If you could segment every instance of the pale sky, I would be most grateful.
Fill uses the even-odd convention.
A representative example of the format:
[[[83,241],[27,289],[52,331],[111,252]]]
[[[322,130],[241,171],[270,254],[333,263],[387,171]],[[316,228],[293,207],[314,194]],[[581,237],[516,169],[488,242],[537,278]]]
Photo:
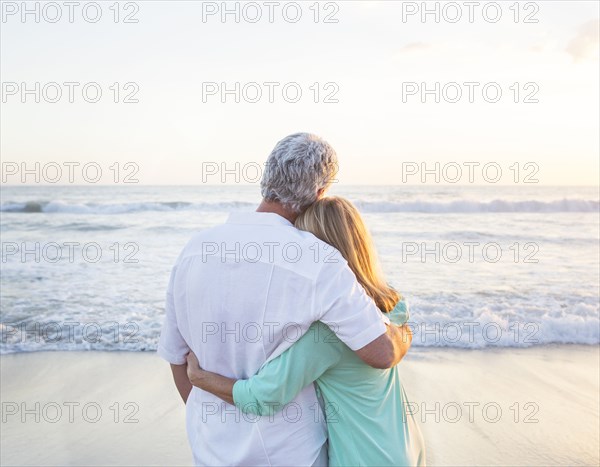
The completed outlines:
[[[537,163],[539,183],[547,185],[597,185],[599,168],[599,96],[598,5],[596,1],[553,1],[519,2],[519,21],[515,23],[513,2],[500,2],[502,16],[496,23],[486,21],[479,6],[470,24],[466,2],[457,2],[463,17],[452,24],[456,11],[445,2],[427,2],[428,8],[440,8],[439,24],[431,13],[422,23],[420,12],[404,17],[417,2],[320,2],[318,23],[314,21],[314,2],[300,2],[302,17],[295,23],[284,20],[281,1],[270,24],[266,2],[253,2],[263,11],[260,21],[250,23],[257,10],[240,3],[240,23],[231,14],[222,22],[219,14],[202,17],[223,2],[148,1],[121,3],[119,22],[114,23],[113,1],[101,2],[102,16],[96,24],[85,20],[79,7],[71,24],[63,1],[61,18],[52,24],[56,11],[48,7],[37,24],[33,13],[21,21],[20,2],[2,2],[1,45],[1,78],[3,85],[1,120],[2,162],[27,163],[95,162],[103,168],[110,183],[109,165],[134,161],[139,167],[138,179],[145,184],[201,184],[205,164],[263,163],[276,141],[295,131],[313,132],[326,138],[339,152],[341,184],[401,184],[403,163],[497,163],[505,173],[501,183],[512,183],[512,164]],[[264,96],[256,103],[234,101],[235,95],[204,95],[209,82],[230,86],[257,82]],[[61,101],[35,103],[33,94],[21,103],[21,82],[31,88],[57,82],[63,94]],[[421,103],[421,82],[433,90],[436,82],[446,88],[448,101],[456,96],[456,82],[464,95],[458,102],[436,101],[433,94]],[[85,102],[80,89],[90,81],[99,84],[103,95],[98,103]],[[136,88],[138,103],[113,103],[115,82],[120,83],[119,101]],[[303,92],[298,103],[285,102],[281,88],[287,83],[297,83],[288,88],[290,100],[297,85]],[[485,102],[481,89],[487,82],[490,100],[498,85],[503,93],[497,103]],[[417,95],[404,95],[405,83],[417,83]],[[77,82],[73,103],[69,103],[67,82]],[[466,83],[477,83],[471,104]],[[250,100],[255,96],[256,86],[245,87]],[[269,102],[269,84],[273,82],[275,102]],[[121,22],[129,12],[138,23]],[[46,87],[48,100],[54,99],[54,87]],[[332,91],[337,102],[322,102]],[[8,177],[8,184],[19,184],[19,177]],[[293,5],[286,10],[290,19],[296,11]],[[327,13],[338,22],[324,23]],[[408,178],[408,183],[420,183],[419,177]],[[86,15],[92,19],[96,12],[89,8]],[[528,95],[538,103],[524,103]],[[496,12],[486,9],[489,19]],[[319,87],[318,104],[313,100]]]

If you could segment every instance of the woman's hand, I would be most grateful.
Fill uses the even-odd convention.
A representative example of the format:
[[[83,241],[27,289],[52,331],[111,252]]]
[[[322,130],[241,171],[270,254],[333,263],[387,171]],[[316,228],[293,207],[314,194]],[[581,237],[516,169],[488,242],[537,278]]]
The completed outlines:
[[[200,367],[199,362],[195,354],[191,350],[187,355],[187,374],[191,384],[200,388],[203,389],[201,385],[204,376],[206,372]]]
[[[191,350],[187,356],[187,375],[191,384],[205,391],[209,392],[222,399],[230,404],[234,404],[233,395],[233,385],[237,381],[205,370],[200,367],[198,359]]]

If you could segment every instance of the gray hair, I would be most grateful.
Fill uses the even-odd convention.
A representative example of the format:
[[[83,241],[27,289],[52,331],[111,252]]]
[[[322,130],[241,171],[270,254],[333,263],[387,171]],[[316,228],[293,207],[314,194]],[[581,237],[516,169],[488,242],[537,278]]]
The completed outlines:
[[[277,143],[268,158],[261,182],[261,193],[265,200],[279,202],[296,213],[300,213],[317,200],[318,191],[327,189],[332,182],[337,172],[337,156],[333,148],[326,141],[315,135],[307,133],[297,133],[286,137]]]

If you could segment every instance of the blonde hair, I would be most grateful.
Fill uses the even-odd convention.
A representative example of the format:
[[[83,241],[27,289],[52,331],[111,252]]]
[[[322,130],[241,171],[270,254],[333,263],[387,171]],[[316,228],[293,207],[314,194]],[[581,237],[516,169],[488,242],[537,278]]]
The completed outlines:
[[[349,266],[366,292],[375,302],[379,309],[385,312],[390,312],[401,298],[399,293],[387,284],[380,269],[375,248],[370,235],[358,210],[351,202],[343,198],[333,196],[320,199],[314,203],[303,213],[297,218],[295,224],[297,228],[310,232],[323,241],[335,247],[347,261]]]

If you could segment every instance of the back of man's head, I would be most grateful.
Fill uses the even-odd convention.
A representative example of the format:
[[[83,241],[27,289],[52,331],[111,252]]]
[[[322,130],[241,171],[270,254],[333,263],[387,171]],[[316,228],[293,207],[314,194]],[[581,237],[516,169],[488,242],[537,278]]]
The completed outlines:
[[[281,203],[284,207],[296,213],[300,213],[317,200],[319,193],[324,191],[330,186],[337,172],[337,156],[334,150],[326,141],[315,135],[307,133],[297,133],[288,136],[277,143],[268,158],[261,182],[261,190],[263,198],[268,201]]]

